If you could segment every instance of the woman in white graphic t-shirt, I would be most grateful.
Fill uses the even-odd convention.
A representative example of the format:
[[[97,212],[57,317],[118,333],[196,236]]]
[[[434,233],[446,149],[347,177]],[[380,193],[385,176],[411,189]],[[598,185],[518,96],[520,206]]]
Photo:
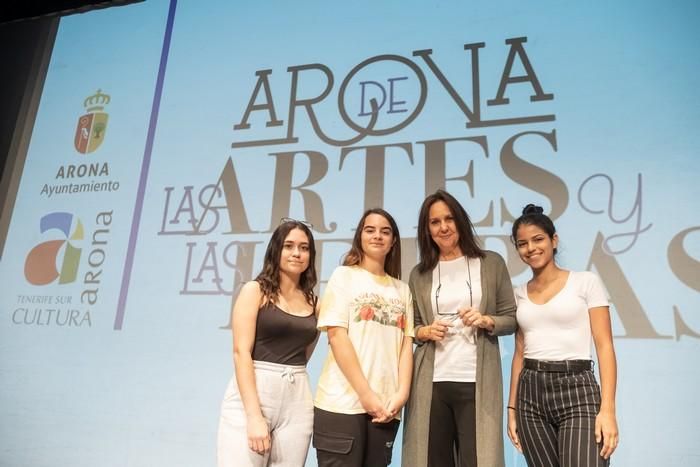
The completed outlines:
[[[358,225],[351,248],[342,265],[334,271],[326,286],[320,306],[318,329],[327,332],[330,349],[321,374],[315,399],[313,444],[316,449],[319,467],[332,466],[362,467],[367,466],[386,466],[390,464],[394,439],[398,430],[400,413],[408,397],[412,370],[413,313],[411,296],[408,286],[400,280],[401,262],[400,237],[396,221],[383,209],[372,209],[364,213]]]

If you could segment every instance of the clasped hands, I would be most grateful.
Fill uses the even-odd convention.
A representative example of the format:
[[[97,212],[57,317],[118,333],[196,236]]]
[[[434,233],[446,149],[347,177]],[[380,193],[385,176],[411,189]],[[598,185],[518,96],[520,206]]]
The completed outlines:
[[[384,405],[378,396],[374,391],[370,390],[359,398],[363,407],[372,418],[372,423],[386,423],[392,421],[406,402],[408,397],[397,393],[390,397]]]
[[[372,423],[387,423],[394,419],[394,418],[405,404],[409,394],[396,393],[387,400],[386,404],[382,404],[378,395],[373,390],[369,390],[359,398],[363,407],[372,418]],[[271,446],[271,438],[266,420],[261,416],[248,417],[247,427],[249,448],[258,454],[262,455],[270,450]]]
[[[491,316],[481,314],[478,308],[468,307],[459,309],[458,316],[466,327],[472,327],[475,331],[480,328],[492,332],[496,324]],[[439,318],[429,325],[424,327],[424,333],[421,340],[429,340],[440,341],[445,338],[450,327],[454,326],[453,319]]]

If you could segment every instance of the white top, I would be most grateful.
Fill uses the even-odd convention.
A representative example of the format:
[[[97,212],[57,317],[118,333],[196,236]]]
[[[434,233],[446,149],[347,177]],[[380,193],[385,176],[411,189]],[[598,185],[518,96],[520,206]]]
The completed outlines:
[[[441,284],[438,300],[439,313],[457,313],[458,309],[470,306],[469,288],[468,284],[471,275],[472,305],[475,309],[480,306],[481,296],[480,258],[469,258],[468,263],[463,256],[456,259],[447,261],[440,261],[433,271],[431,297],[434,319],[449,319],[453,316],[442,316],[438,314],[435,301],[437,286]],[[466,327],[458,316],[452,321],[453,325],[444,339],[435,343],[435,353],[433,381],[472,382],[476,382],[476,334],[471,327]]]
[[[325,332],[329,326],[338,326],[346,328],[363,372],[371,388],[384,404],[399,390],[398,371],[400,354],[404,336],[414,336],[412,296],[407,284],[388,275],[377,276],[358,266],[342,266],[335,269],[328,282],[321,301],[317,327]],[[336,413],[351,414],[365,413],[358,396],[338,366],[332,351],[329,351],[319,379],[314,405],[320,409]]]
[[[527,291],[527,283],[516,288],[517,314],[517,322],[524,335],[524,358],[553,361],[568,360],[591,360],[591,331],[589,310],[596,307],[609,306],[608,293],[598,275],[589,271],[578,272],[570,271],[564,287],[546,303],[541,305],[530,302]]]

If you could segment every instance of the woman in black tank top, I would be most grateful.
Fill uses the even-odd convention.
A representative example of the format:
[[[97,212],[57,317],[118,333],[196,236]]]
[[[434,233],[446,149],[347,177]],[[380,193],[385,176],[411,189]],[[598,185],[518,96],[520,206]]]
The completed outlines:
[[[265,254],[263,268],[260,274],[241,288],[232,311],[233,353],[235,372],[227,390],[222,407],[218,439],[218,467],[284,465],[304,465],[312,431],[313,407],[305,366],[317,341],[316,323],[317,319],[316,300],[313,289],[317,282],[315,266],[315,247],[312,233],[306,223],[290,219],[284,219],[272,235]]]

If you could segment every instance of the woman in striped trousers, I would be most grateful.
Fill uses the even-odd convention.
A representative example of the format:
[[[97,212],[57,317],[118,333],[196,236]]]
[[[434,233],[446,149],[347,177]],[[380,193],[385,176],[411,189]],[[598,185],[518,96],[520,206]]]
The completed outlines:
[[[511,374],[510,394],[508,406],[508,434],[515,447],[523,453],[530,467],[606,467],[619,441],[615,411],[616,361],[612,339],[607,292],[598,276],[588,271],[578,272],[561,269],[555,262],[558,240],[553,223],[540,206],[528,205],[513,225],[512,237],[520,257],[532,270],[534,278],[516,289],[518,331],[516,337]],[[601,386],[595,379],[591,354],[591,337],[595,345],[599,366]]]

